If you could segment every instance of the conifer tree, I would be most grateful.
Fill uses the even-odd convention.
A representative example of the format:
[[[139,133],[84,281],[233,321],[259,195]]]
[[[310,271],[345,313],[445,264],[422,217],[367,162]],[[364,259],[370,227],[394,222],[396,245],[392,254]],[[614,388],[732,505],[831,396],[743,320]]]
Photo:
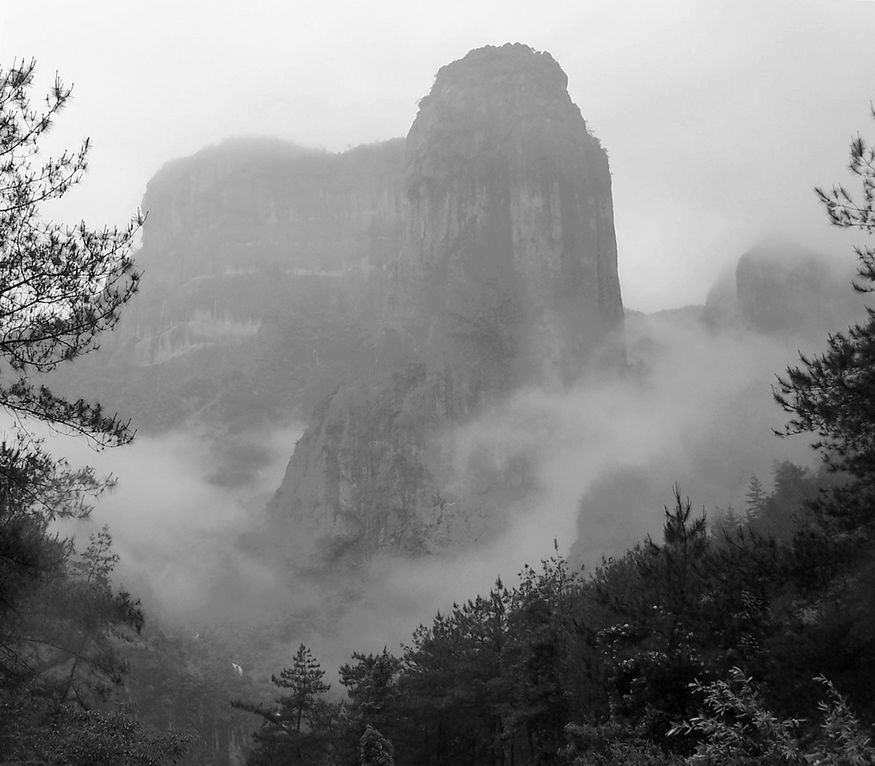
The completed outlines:
[[[41,421],[58,430],[82,434],[99,447],[128,443],[133,435],[128,423],[105,414],[100,405],[56,396],[37,380],[41,375],[96,348],[99,335],[114,328],[123,306],[136,292],[139,276],[130,253],[142,218],[138,213],[126,228],[94,230],[84,224],[66,226],[41,217],[41,205],[60,198],[81,180],[87,167],[88,140],[76,150],[44,159],[39,143],[70,99],[71,90],[56,77],[41,110],[35,107],[30,93],[37,65],[31,60],[0,69],[0,406],[17,426],[0,447],[0,564],[0,635],[8,648],[15,636],[4,628],[30,586],[36,586],[45,574],[59,571],[71,548],[47,533],[51,523],[60,518],[82,518],[88,515],[90,501],[113,483],[98,479],[90,468],[71,470],[65,461],[51,457],[29,430],[28,421]]]
[[[784,434],[810,433],[817,437],[814,445],[830,470],[848,474],[854,481],[849,491],[838,491],[827,505],[833,518],[843,518],[846,527],[859,528],[873,524],[872,500],[875,495],[875,310],[868,306],[866,319],[828,337],[826,351],[816,355],[800,355],[800,364],[786,370],[774,390],[776,400],[790,416]],[[875,232],[875,149],[858,136],[851,143],[848,169],[861,183],[861,191],[855,197],[841,184],[828,191],[817,187],[816,192],[833,226],[857,230],[869,235]],[[857,279],[853,284],[854,289],[865,294],[875,291],[875,247],[857,246],[855,250],[858,262]]]
[[[870,704],[875,662],[875,625],[872,621],[872,584],[875,577],[875,389],[875,308],[869,305],[864,319],[828,337],[826,351],[816,355],[802,355],[798,366],[788,368],[775,387],[775,399],[790,416],[783,434],[810,434],[835,483],[812,502],[815,522],[794,538],[796,580],[804,584],[809,598],[802,627],[793,638],[810,653],[806,661],[841,685],[856,703]],[[871,236],[875,231],[875,148],[859,136],[851,140],[848,168],[860,185],[855,195],[840,184],[828,190],[815,189],[832,225]],[[852,287],[863,296],[875,292],[875,247],[859,245],[855,247],[858,275]]]
[[[56,427],[84,434],[101,446],[128,442],[132,436],[128,424],[104,413],[99,405],[55,396],[46,386],[35,383],[34,374],[49,372],[59,365],[97,348],[97,337],[117,325],[121,309],[137,290],[139,275],[131,255],[135,235],[143,220],[139,212],[125,229],[90,229],[83,221],[73,227],[42,218],[40,209],[43,204],[60,198],[81,181],[86,170],[89,145],[87,138],[74,152],[66,151],[57,157],[42,158],[39,143],[70,99],[71,90],[56,77],[41,112],[33,106],[30,93],[36,68],[34,60],[0,70],[0,405],[17,418],[33,418],[50,423]]]
[[[55,157],[43,156],[40,143],[72,96],[57,76],[44,99],[31,97],[36,67],[33,59],[0,69],[0,408],[13,423],[11,434],[0,446],[0,733],[0,752],[19,762],[72,763],[145,763],[133,757],[133,750],[150,751],[148,763],[175,762],[181,750],[181,740],[167,740],[167,748],[125,716],[105,717],[89,708],[98,695],[120,681],[123,667],[115,651],[115,638],[143,625],[139,604],[127,594],[113,592],[110,579],[115,560],[107,531],[99,533],[80,557],[71,541],[51,531],[56,520],[88,517],[91,501],[114,482],[98,478],[92,468],[71,469],[64,460],[50,455],[32,432],[33,423],[47,424],[53,430],[81,435],[96,447],[126,445],[134,436],[129,423],[105,413],[98,403],[55,395],[40,376],[97,348],[99,335],[114,329],[124,305],[135,295],[140,277],[131,255],[143,218],[138,212],[125,228],[90,229],[84,222],[67,226],[42,216],[42,205],[59,199],[81,181],[87,168],[89,140]],[[106,742],[111,739],[129,755],[127,762],[107,755]]]
[[[347,689],[348,701],[346,710],[350,726],[355,730],[357,737],[368,724],[375,727],[388,736],[392,736],[392,728],[396,724],[400,693],[398,682],[402,669],[402,661],[390,653],[385,648],[378,654],[353,652],[351,662],[340,665],[339,672],[340,683]]]
[[[752,475],[746,495],[745,510],[745,518],[748,522],[760,516],[764,508],[767,499],[767,495],[761,481],[756,475]]]
[[[271,679],[274,685],[289,692],[280,695],[271,707],[237,700],[231,703],[235,707],[259,715],[263,720],[261,729],[254,734],[255,747],[247,763],[251,766],[271,766],[275,764],[302,764],[318,763],[332,745],[331,738],[335,709],[321,698],[331,687],[323,681],[325,673],[309,648],[302,643],[293,657],[291,666],[282,669],[279,675],[272,675]]]

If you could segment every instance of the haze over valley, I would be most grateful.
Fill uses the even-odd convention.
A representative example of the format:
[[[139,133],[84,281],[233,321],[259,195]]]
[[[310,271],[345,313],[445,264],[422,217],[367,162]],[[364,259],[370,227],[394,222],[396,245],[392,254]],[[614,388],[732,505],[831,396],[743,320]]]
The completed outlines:
[[[755,678],[768,691],[753,702],[784,716],[810,714],[835,687],[861,715],[850,725],[862,742],[873,713],[854,668],[871,654],[871,524],[868,518],[868,298],[866,234],[871,232],[871,197],[842,196],[852,134],[871,132],[867,84],[846,71],[875,63],[863,22],[875,20],[875,3],[781,2],[709,7],[586,3],[578,14],[547,6],[533,23],[531,42],[512,42],[531,16],[513,3],[503,14],[472,6],[469,27],[448,38],[461,48],[437,62],[432,81],[408,92],[423,65],[447,49],[445,17],[429,32],[387,6],[294,18],[337,27],[337,39],[290,46],[284,87],[266,96],[279,37],[261,25],[291,20],[270,4],[239,20],[241,37],[257,23],[265,49],[244,99],[234,76],[207,78],[199,61],[183,72],[206,90],[228,88],[216,124],[168,91],[164,114],[180,131],[176,144],[152,125],[152,142],[130,127],[126,163],[112,172],[97,140],[92,171],[50,194],[43,221],[130,206],[132,180],[151,164],[133,233],[50,237],[0,236],[9,274],[27,274],[27,247],[65,276],[68,261],[86,269],[73,291],[96,290],[93,301],[26,315],[62,346],[23,352],[46,338],[10,323],[1,336],[8,415],[0,463],[2,497],[0,645],[0,739],[14,760],[39,751],[44,763],[333,764],[686,763],[719,747],[707,724],[683,723],[726,681],[745,700]],[[52,661],[28,646],[87,612],[58,582],[116,600],[105,623],[86,622],[80,650]],[[0,40],[31,44],[41,77],[55,61],[15,25],[31,18],[18,8],[8,14]],[[154,78],[131,85],[131,113],[159,112],[154,91],[168,63],[156,61]],[[62,89],[57,128],[35,130],[50,157],[68,112],[74,127],[86,113]],[[791,741],[799,758],[836,744],[826,728]],[[239,64],[226,27],[240,13],[222,5],[214,43]],[[851,145],[851,170],[872,187],[866,143]],[[181,37],[207,20],[186,7],[168,27]],[[152,19],[144,27],[179,57],[187,48]],[[0,233],[13,231],[29,207],[16,201],[0,219]],[[17,82],[6,64],[2,88],[42,91],[39,79]],[[123,71],[138,72],[143,43],[135,34]],[[8,178],[16,179],[17,149],[0,142]],[[113,51],[122,37],[96,4],[86,17],[104,19]],[[806,685],[820,673],[837,684],[819,696]],[[98,349],[82,329],[58,330],[75,320],[94,325]],[[123,265],[87,273],[88,255]],[[395,79],[385,90],[375,82],[381,61]],[[125,105],[112,106],[118,134],[125,132]],[[71,483],[68,466],[95,468]],[[65,10],[44,27],[59,36]],[[117,201],[99,195],[118,181]],[[831,630],[850,636],[838,651]],[[395,18],[397,39],[379,24]],[[397,63],[381,47],[389,35]]]

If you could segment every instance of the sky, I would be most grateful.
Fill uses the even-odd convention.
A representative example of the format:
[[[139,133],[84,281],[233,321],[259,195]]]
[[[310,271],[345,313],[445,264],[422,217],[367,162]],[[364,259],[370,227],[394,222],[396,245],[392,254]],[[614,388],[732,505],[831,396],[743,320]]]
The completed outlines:
[[[121,2],[114,0],[30,0],[26,3],[4,3],[0,12],[0,67],[16,59],[36,57],[43,92],[57,71],[74,89],[74,98],[44,145],[55,154],[89,135],[92,142],[88,177],[49,213],[55,219],[123,226],[140,202],[149,178],[166,162],[235,135],[271,135],[333,151],[406,134],[438,68],[481,45],[520,41],[553,54],[569,77],[569,93],[610,155],[621,282],[626,307],[648,311],[702,302],[712,282],[758,239],[778,235],[850,260],[852,239],[830,229],[812,188],[847,181],[847,148],[855,134],[875,136],[869,105],[875,97],[875,0],[548,0],[443,0],[439,3],[389,0],[294,0]]]

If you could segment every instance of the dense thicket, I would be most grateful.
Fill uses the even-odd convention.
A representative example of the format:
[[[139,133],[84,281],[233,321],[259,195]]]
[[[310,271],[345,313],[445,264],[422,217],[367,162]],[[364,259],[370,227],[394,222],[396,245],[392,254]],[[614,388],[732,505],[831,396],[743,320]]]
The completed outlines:
[[[807,496],[820,477],[785,463],[775,467],[775,489],[768,493],[757,481],[745,515],[729,527],[709,525],[677,491],[673,505],[665,508],[662,540],[647,540],[588,575],[572,571],[559,554],[522,571],[514,588],[498,581],[488,594],[459,603],[416,631],[399,653],[357,654],[339,670],[348,698],[332,704],[306,679],[322,675],[309,650],[281,675],[291,690],[272,707],[249,706],[265,720],[250,762],[262,766],[283,763],[360,763],[362,737],[379,738],[386,756],[399,765],[683,763],[697,753],[709,753],[713,763],[770,763],[775,752],[796,753],[782,762],[800,763],[817,748],[839,752],[845,739],[866,754],[865,729],[850,711],[869,721],[875,713],[870,691],[875,679],[875,622],[870,611],[852,605],[870,595],[855,583],[840,595],[837,584],[848,585],[846,565],[811,553],[824,539],[815,513],[794,499]],[[743,718],[772,720],[771,728],[757,733],[732,723]],[[777,526],[787,532],[781,540],[756,531]],[[823,675],[835,685],[825,688],[812,677]],[[301,745],[317,748],[302,756]]]

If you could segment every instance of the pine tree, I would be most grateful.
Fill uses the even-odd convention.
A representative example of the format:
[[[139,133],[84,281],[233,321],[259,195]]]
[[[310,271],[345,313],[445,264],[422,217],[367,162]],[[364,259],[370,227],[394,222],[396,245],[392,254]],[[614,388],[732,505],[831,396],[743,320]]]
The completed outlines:
[[[783,434],[811,433],[817,437],[814,445],[831,471],[849,474],[853,484],[845,491],[834,492],[832,501],[823,505],[834,518],[841,518],[845,527],[851,529],[871,526],[875,520],[872,511],[875,494],[875,310],[867,306],[867,319],[828,337],[826,351],[815,356],[800,355],[800,365],[788,368],[774,389],[775,399],[790,416]],[[875,149],[858,136],[851,141],[849,171],[862,182],[860,197],[852,196],[842,184],[828,191],[818,188],[816,192],[834,226],[858,230],[870,235],[875,231]],[[855,248],[858,264],[858,278],[852,285],[860,293],[875,292],[875,248],[859,246]]]
[[[756,475],[751,475],[749,486],[746,494],[745,511],[745,520],[748,522],[760,516],[765,506],[767,495],[761,482]]]
[[[609,563],[596,575],[595,584],[598,598],[616,616],[609,625],[598,632],[596,640],[603,653],[607,671],[611,711],[617,720],[640,722],[647,736],[658,741],[663,740],[673,717],[684,714],[690,702],[689,682],[703,671],[704,658],[696,638],[703,619],[708,585],[706,574],[709,539],[705,515],[694,516],[689,498],[683,498],[676,485],[673,506],[664,508],[663,540],[660,544],[648,538],[645,544],[630,551],[624,559]]]
[[[357,738],[367,725],[371,725],[390,736],[396,722],[400,691],[397,685],[402,668],[402,661],[390,653],[385,648],[377,655],[353,652],[352,661],[339,666],[340,683],[347,689],[348,700],[347,709],[348,721]]]
[[[31,93],[36,67],[33,60],[0,69],[0,406],[12,421],[11,435],[0,446],[0,737],[0,751],[17,762],[107,763],[105,743],[111,737],[132,756],[133,749],[150,750],[150,764],[176,760],[181,740],[167,741],[167,748],[125,716],[103,717],[88,709],[98,697],[120,682],[123,666],[116,653],[117,638],[142,627],[140,605],[126,593],[112,591],[111,574],[116,561],[108,532],[99,532],[82,554],[53,530],[58,519],[86,519],[92,501],[115,482],[97,477],[92,468],[71,469],[65,461],[48,454],[31,432],[32,423],[43,423],[57,431],[84,436],[95,447],[124,445],[134,437],[129,423],[105,413],[99,404],[54,395],[40,376],[97,348],[100,335],[114,329],[124,305],[135,295],[140,277],[131,254],[143,218],[138,212],[125,228],[91,229],[83,222],[71,227],[41,216],[43,204],[59,199],[82,180],[87,167],[89,140],[57,157],[43,157],[40,143],[70,99],[71,91],[57,76],[47,95],[34,104]]]
[[[304,764],[317,763],[331,748],[336,708],[321,698],[331,687],[323,681],[325,673],[309,648],[302,643],[292,659],[292,665],[282,669],[279,675],[272,675],[271,679],[274,685],[289,692],[279,696],[272,707],[265,707],[259,704],[240,701],[231,702],[234,707],[259,715],[264,720],[261,729],[253,735],[256,745],[247,763],[251,766],[271,766],[275,764]]]
[[[77,150],[41,160],[39,143],[70,99],[71,91],[57,77],[46,99],[44,112],[33,108],[30,93],[36,68],[34,60],[0,70],[0,363],[0,403],[12,416],[50,422],[53,426],[85,435],[101,446],[128,442],[133,437],[128,424],[84,400],[68,401],[33,381],[33,375],[49,372],[58,365],[96,349],[98,336],[117,325],[121,309],[137,291],[139,275],[131,255],[135,235],[143,220],[139,212],[125,229],[89,229],[84,222],[72,227],[41,218],[40,205],[60,198],[81,181],[86,170],[89,145],[87,138]]]
[[[865,318],[844,331],[828,336],[826,350],[818,355],[800,357],[800,365],[787,369],[774,390],[776,400],[790,416],[783,434],[810,434],[835,484],[809,503],[814,511],[812,523],[794,538],[795,579],[804,585],[808,602],[793,640],[808,651],[810,665],[839,682],[857,704],[870,704],[875,664],[875,625],[872,620],[872,595],[875,574],[875,423],[875,309],[867,305]],[[875,234],[875,149],[858,136],[851,141],[848,168],[861,185],[855,195],[840,184],[829,190],[815,189],[832,225],[870,235]],[[856,246],[857,276],[852,287],[864,296],[875,291],[875,247]]]
[[[278,688],[289,689],[291,693],[281,697],[283,710],[291,714],[287,717],[294,722],[294,732],[300,732],[305,713],[312,710],[318,697],[329,690],[330,686],[322,681],[325,673],[309,648],[302,643],[294,655],[292,666],[283,669],[278,677],[274,675],[271,680]]]

